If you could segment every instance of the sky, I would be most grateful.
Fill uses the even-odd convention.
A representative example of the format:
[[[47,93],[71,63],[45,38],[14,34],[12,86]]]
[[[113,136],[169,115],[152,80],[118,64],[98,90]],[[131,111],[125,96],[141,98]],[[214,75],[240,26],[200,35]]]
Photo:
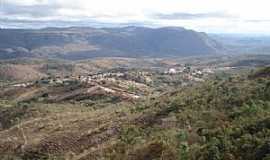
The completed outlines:
[[[133,25],[138,26],[156,27],[173,26],[179,26],[203,32],[212,33],[239,33],[262,34],[270,34],[270,0],[0,0],[0,28],[32,28],[55,27],[81,26],[100,27],[113,27]]]

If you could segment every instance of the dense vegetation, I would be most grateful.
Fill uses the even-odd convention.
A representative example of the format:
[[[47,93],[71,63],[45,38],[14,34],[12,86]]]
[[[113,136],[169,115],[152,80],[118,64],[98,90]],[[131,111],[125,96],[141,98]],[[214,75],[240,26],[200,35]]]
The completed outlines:
[[[92,118],[88,112],[98,113],[102,111],[106,117],[106,121],[103,127],[100,126],[85,137],[83,129],[78,131],[85,141],[97,138],[102,134],[102,138],[98,139],[98,146],[94,145],[90,146],[82,141],[80,146],[73,146],[80,149],[79,151],[72,148],[61,148],[60,144],[52,151],[34,143],[27,148],[21,149],[8,150],[1,149],[6,144],[0,143],[0,147],[1,159],[82,159],[113,159],[117,160],[121,159],[140,160],[160,159],[173,160],[177,159],[182,160],[270,160],[270,72],[268,67],[247,75],[240,75],[223,78],[219,77],[201,84],[190,87],[183,88],[168,92],[158,97],[151,97],[143,101],[132,104],[127,104],[109,105],[100,109],[97,108],[93,110],[77,104],[66,106],[62,104],[57,104],[45,105],[32,103],[28,104],[10,104],[9,102],[3,101],[0,108],[0,117],[6,117],[0,119],[3,129],[9,129],[13,126],[25,120],[31,116],[36,117],[43,117],[51,114],[70,111],[64,110],[72,106],[74,112],[80,109],[81,118],[84,117],[87,119],[79,119],[78,123],[90,122]],[[55,131],[59,134],[53,138],[54,142],[60,142],[63,144],[73,145],[73,143],[59,138],[60,134],[65,134],[68,140],[72,141],[71,134],[67,134],[61,130],[65,126]],[[0,132],[0,138],[6,138],[4,133]],[[73,124],[70,123],[70,127],[65,128],[72,129]],[[98,122],[100,117],[96,117]],[[77,132],[73,130],[69,133]],[[46,124],[42,127],[46,128]],[[107,128],[110,128],[109,133]]]
[[[123,130],[119,144],[115,146],[114,150],[118,151],[116,155],[121,154],[125,147],[129,150],[119,157],[127,157],[123,159],[133,159],[129,156],[134,155],[136,159],[181,159],[222,160],[220,159],[229,160],[266,160],[270,158],[270,89],[269,68],[265,68],[248,77],[241,76],[237,77],[231,77],[225,80],[215,80],[193,88],[187,88],[167,95],[159,98],[150,104],[142,105],[138,105],[133,112],[142,112],[142,115],[134,124],[126,126]]]

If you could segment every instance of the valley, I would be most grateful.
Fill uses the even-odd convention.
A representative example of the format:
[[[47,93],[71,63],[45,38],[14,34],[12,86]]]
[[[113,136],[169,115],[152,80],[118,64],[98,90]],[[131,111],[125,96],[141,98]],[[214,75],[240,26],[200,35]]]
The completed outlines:
[[[112,0],[0,0],[0,160],[270,160],[270,19],[269,0],[252,1],[238,0],[167,0]]]
[[[201,57],[194,57],[173,59],[167,58],[151,58],[147,59],[133,58],[101,58],[78,61],[34,59],[17,59],[0,61],[1,69],[0,116],[0,159],[46,159],[50,160],[55,159],[82,160],[87,159],[131,159],[178,159],[185,156],[189,159],[209,159],[216,157],[251,160],[265,158],[268,152],[269,122],[270,112],[269,107],[269,78],[270,73],[268,64],[270,59],[269,55],[241,55],[243,56]],[[13,69],[2,69],[3,65]],[[23,73],[24,68],[31,69]],[[243,148],[244,143],[250,145]],[[255,137],[256,141],[250,137]]]
[[[252,58],[246,57],[243,59],[240,57],[234,57],[237,61],[233,62],[230,57],[224,56],[222,63],[222,58],[216,59],[216,57],[179,59],[153,59],[151,58],[142,60],[133,58],[101,58],[85,61],[63,61],[57,60],[27,59],[19,59],[6,61],[2,61],[2,71],[0,71],[2,83],[2,91],[0,97],[14,100],[18,102],[38,101],[43,102],[62,102],[67,100],[78,101],[90,100],[90,102],[97,100],[104,100],[110,102],[114,101],[119,102],[123,100],[132,101],[140,98],[144,98],[153,95],[157,96],[165,92],[173,90],[177,87],[191,86],[197,83],[201,83],[218,76],[223,78],[245,70],[247,71],[260,66],[263,66],[270,61],[270,56],[263,56],[269,59],[262,59],[259,55]],[[251,64],[246,61],[252,61],[255,64]]]

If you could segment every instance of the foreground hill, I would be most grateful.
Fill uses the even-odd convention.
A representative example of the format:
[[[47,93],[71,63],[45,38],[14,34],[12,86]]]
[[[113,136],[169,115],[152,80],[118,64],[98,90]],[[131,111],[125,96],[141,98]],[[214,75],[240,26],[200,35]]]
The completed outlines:
[[[0,29],[0,59],[16,58],[21,57],[40,57],[53,58],[76,59],[82,59],[96,57],[110,57],[114,56],[131,57],[139,56],[144,57],[188,56],[205,55],[214,54],[219,52],[224,48],[220,44],[208,37],[206,34],[180,28],[171,27],[154,29],[150,28],[138,27],[112,28],[104,28],[100,29],[94,28],[49,28],[37,30],[4,29]]]
[[[122,103],[107,105],[100,108],[96,106],[88,107],[75,103],[54,103],[50,104],[33,102],[29,103],[17,103],[10,101],[1,101],[0,110],[0,155],[0,159],[61,159],[84,160],[90,159],[143,160],[165,159],[170,160],[180,159],[189,160],[265,160],[269,159],[270,149],[269,141],[270,133],[270,78],[269,68],[265,68],[254,73],[246,75],[237,75],[223,79],[218,78],[190,87],[179,88],[174,91],[170,91],[160,96],[147,99],[135,103]]]

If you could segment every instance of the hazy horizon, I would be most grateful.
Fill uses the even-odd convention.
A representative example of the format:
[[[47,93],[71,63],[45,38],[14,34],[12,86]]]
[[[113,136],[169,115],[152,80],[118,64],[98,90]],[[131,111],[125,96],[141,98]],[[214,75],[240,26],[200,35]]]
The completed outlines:
[[[255,1],[248,1],[240,0],[236,1],[230,0],[224,1],[207,0],[199,2],[194,0],[186,1],[180,0],[170,0],[166,1],[158,0],[137,1],[123,0],[108,1],[102,0],[97,1],[91,0],[88,1],[80,0],[0,0],[0,28],[32,28],[34,29],[50,27],[113,27],[140,26],[156,28],[158,27],[173,26],[182,27],[202,32],[213,33],[244,34],[270,34],[270,21],[269,16],[270,12],[268,8],[269,2],[265,0]]]

